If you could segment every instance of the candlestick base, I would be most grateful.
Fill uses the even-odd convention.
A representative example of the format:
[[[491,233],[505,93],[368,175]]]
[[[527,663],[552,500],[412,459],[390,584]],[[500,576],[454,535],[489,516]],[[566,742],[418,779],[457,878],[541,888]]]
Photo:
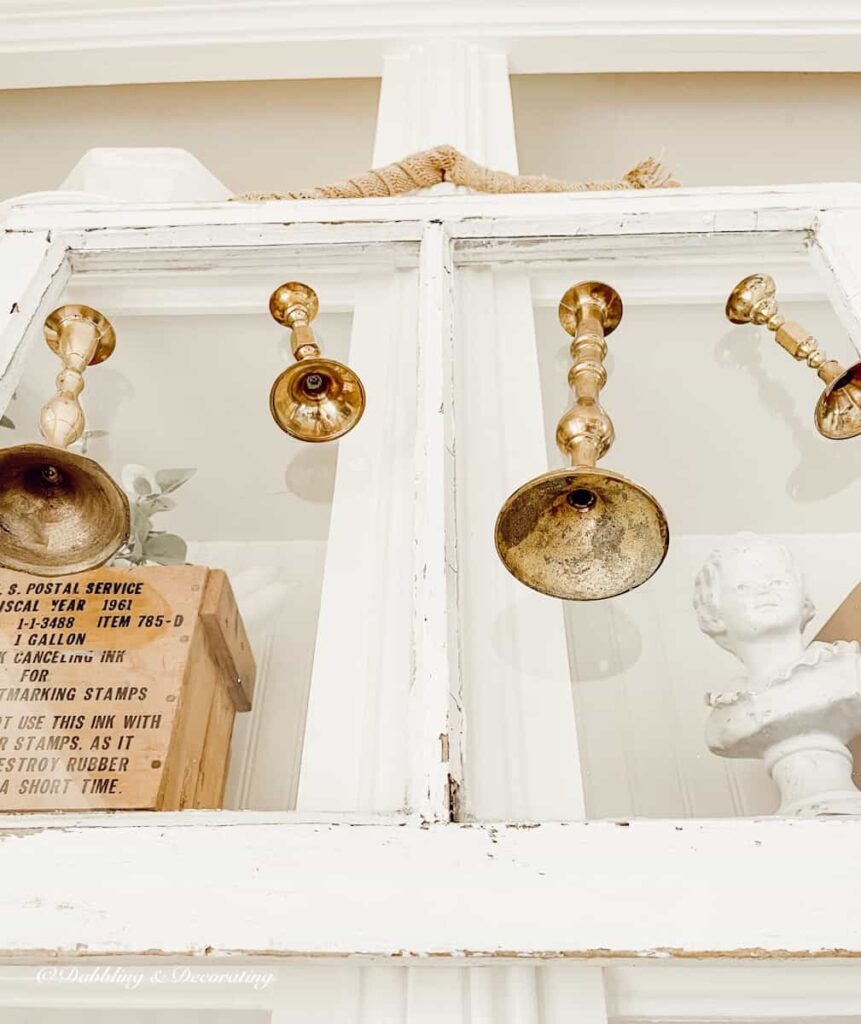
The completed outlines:
[[[572,467],[549,472],[524,484],[506,500],[497,519],[495,533],[497,551],[506,568],[522,583],[543,593],[566,600],[597,600],[617,596],[642,584],[655,573],[665,558],[670,534],[661,505],[646,490],[617,473],[597,467]]]

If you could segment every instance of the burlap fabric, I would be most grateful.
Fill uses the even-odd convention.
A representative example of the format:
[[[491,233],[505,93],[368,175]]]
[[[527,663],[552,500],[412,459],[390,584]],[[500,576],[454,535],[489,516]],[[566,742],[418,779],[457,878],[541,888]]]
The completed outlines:
[[[402,195],[445,182],[461,185],[480,192],[499,194],[522,193],[553,193],[678,187],[678,183],[660,163],[649,157],[618,180],[599,182],[576,182],[531,175],[514,175],[500,171],[495,171],[476,163],[451,146],[443,145],[410,155],[397,162],[333,184],[295,192],[273,193],[247,193],[233,197],[239,200],[280,200],[353,199]]]

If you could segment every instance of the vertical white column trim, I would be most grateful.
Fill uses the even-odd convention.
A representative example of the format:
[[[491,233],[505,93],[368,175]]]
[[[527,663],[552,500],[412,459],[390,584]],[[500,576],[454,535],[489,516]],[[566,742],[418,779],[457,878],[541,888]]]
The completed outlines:
[[[455,782],[459,777],[460,723],[457,670],[452,668],[456,653],[456,642],[450,650],[449,579],[453,569],[447,560],[448,496],[452,482],[447,463],[446,412],[452,398],[447,376],[448,352],[452,336],[452,276],[450,242],[442,225],[431,223],[425,227],[420,260],[417,420],[415,456],[415,508],[413,570],[413,628],[414,658],[410,692],[409,737],[410,767],[408,808],[431,820],[448,820],[450,804],[449,783],[450,762],[454,764]]]
[[[454,39],[438,39],[407,46],[392,53],[385,58],[373,165],[379,166],[399,159],[409,153],[441,144],[453,145],[474,159],[496,169],[517,173],[517,160],[512,103],[506,54],[501,50]]]
[[[367,276],[360,284],[361,299],[355,307],[349,362],[366,384],[367,406],[362,421],[339,443],[338,462],[328,540],[297,801],[299,810],[393,812],[404,808],[408,757],[405,733],[411,662],[412,583],[405,568],[410,562],[413,511],[416,353],[415,326],[415,270],[402,270]]]

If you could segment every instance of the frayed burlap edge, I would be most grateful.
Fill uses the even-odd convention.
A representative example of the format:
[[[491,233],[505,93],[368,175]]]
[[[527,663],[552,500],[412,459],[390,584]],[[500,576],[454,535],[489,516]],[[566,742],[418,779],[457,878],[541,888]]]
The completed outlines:
[[[445,182],[467,187],[479,192],[499,194],[524,193],[552,193],[663,188],[675,187],[679,184],[659,162],[651,158],[644,160],[618,180],[599,182],[576,182],[531,175],[515,175],[493,170],[476,163],[448,144],[409,155],[402,160],[337,183],[296,192],[272,193],[244,193],[233,198],[244,201],[281,200],[354,199],[402,195]]]

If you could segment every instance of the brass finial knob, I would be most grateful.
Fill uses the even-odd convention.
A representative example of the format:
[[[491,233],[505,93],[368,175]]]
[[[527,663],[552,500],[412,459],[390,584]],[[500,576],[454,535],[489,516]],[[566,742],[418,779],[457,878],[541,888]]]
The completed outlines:
[[[607,350],[605,339],[620,323],[623,311],[621,298],[616,291],[606,284],[595,282],[581,282],[568,290],[561,299],[558,312],[561,327],[573,338],[570,348],[573,364],[567,376],[576,400],[560,419],[556,434],[556,443],[562,454],[570,459],[572,465],[594,465],[609,449],[615,438],[612,421],[600,405],[599,395],[607,380],[604,362]]]
[[[819,398],[814,413],[815,424],[822,435],[830,439],[847,439],[861,434],[861,363],[856,363],[848,369],[838,362],[829,358],[818,346],[812,335],[798,323],[788,320],[779,312],[776,296],[776,286],[773,278],[765,273],[750,275],[739,282],[729,295],[725,311],[727,318],[734,324],[753,324],[764,326],[775,335],[776,340],[795,360],[803,361],[816,372],[826,386]]]

